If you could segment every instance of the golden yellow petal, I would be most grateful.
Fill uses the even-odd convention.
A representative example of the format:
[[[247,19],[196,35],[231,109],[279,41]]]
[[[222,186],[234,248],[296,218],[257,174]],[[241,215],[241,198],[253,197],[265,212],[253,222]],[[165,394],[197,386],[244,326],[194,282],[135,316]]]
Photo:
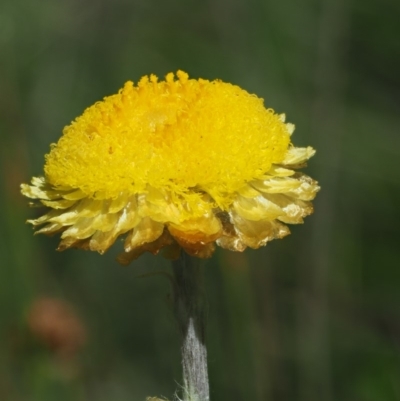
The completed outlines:
[[[282,238],[290,233],[288,227],[276,221],[262,220],[254,221],[248,220],[235,213],[231,213],[232,220],[239,237],[243,242],[246,245],[252,248],[256,249],[266,244],[267,242],[277,238]]]
[[[313,205],[309,202],[303,201],[287,195],[283,194],[265,194],[264,196],[272,202],[278,205],[283,211],[284,215],[278,217],[278,221],[279,220],[285,223],[296,224],[303,223],[303,218],[309,215],[313,212]]]
[[[50,221],[60,215],[61,212],[57,210],[52,210],[50,211],[44,215],[36,219],[33,219],[27,220],[27,223],[29,223],[33,225],[34,226],[40,225]]]
[[[260,195],[260,192],[258,191],[252,186],[248,184],[246,184],[237,191],[240,195],[246,198],[254,198]]]
[[[66,209],[72,206],[76,203],[76,200],[59,199],[57,200],[48,201],[46,200],[41,200],[41,203],[44,205],[53,209]]]
[[[122,210],[119,215],[119,219],[117,224],[116,231],[121,234],[126,232],[133,228],[141,221],[141,217],[139,215],[137,201],[134,195],[128,198],[128,202]]]
[[[37,234],[43,234],[48,235],[50,236],[63,230],[64,227],[61,225],[57,223],[50,223],[35,232],[35,236]]]
[[[100,200],[96,200],[88,198],[85,198],[78,202],[72,207],[64,213],[60,213],[56,216],[51,218],[50,221],[59,223],[65,225],[70,225],[74,224],[84,217],[93,217],[99,215],[103,210],[104,205],[104,201]]]
[[[86,195],[82,190],[78,189],[70,192],[64,193],[62,195],[63,198],[69,200],[79,200],[87,197],[87,193]]]
[[[288,169],[280,166],[274,165],[272,165],[271,168],[266,174],[264,179],[267,179],[272,177],[270,176],[279,177],[284,177],[291,176],[295,174],[295,171],[291,169]]]
[[[80,240],[70,237],[68,237],[61,240],[57,248],[57,251],[63,251],[69,248],[73,247],[74,244],[80,241]]]
[[[32,177],[31,182],[32,185],[35,186],[39,187],[40,186],[47,185],[46,179],[43,177]]]
[[[148,217],[144,217],[139,223],[129,234],[125,241],[124,247],[126,252],[128,252],[146,243],[152,242],[159,238],[163,232],[164,228],[163,224],[155,221]]]
[[[114,229],[116,226],[119,219],[119,214],[115,213],[114,214],[108,213],[101,213],[93,218],[92,226],[97,230],[101,231],[102,232],[107,232]]]
[[[317,182],[306,175],[298,173],[297,175],[297,179],[300,184],[297,188],[287,191],[287,195],[292,196],[304,201],[310,201],[314,199],[317,193],[320,189]]]
[[[288,132],[289,132],[290,135],[292,135],[295,129],[295,125],[291,123],[286,123],[286,127]]]
[[[184,198],[182,195],[176,194],[170,191],[156,189],[147,185],[146,193],[139,195],[139,207],[141,216],[149,216],[154,220],[163,223],[168,223],[181,224],[183,221],[194,218],[199,218],[206,214],[211,213],[213,203],[209,195],[199,191],[194,191],[186,193]]]
[[[102,254],[111,247],[114,243],[118,235],[117,236],[114,230],[109,230],[111,231],[104,232],[100,231],[96,231],[92,237],[90,239],[89,246],[90,250],[100,252],[98,253]]]
[[[155,241],[149,242],[151,243],[146,243],[133,249],[122,253],[118,255],[117,260],[120,264],[124,265],[128,265],[132,260],[136,259],[146,251],[151,253],[156,254],[163,248],[171,246],[175,243],[169,232],[165,228],[163,232]]]
[[[316,152],[312,147],[302,148],[292,147],[288,149],[286,154],[282,162],[278,163],[287,166],[292,166],[299,165],[304,163],[313,156]]]
[[[82,239],[91,237],[88,246],[91,250],[103,253],[113,244],[119,235],[133,228],[140,220],[135,209],[133,213],[129,213],[129,208],[134,202],[129,203],[123,210],[118,213],[102,213],[94,217],[85,217],[81,218],[72,226],[63,233],[62,238],[71,238]]]
[[[126,212],[126,208],[118,214],[109,214],[103,217],[108,219],[107,224],[100,227],[98,229],[91,239],[89,244],[90,250],[97,251],[102,254],[115,242],[118,236],[128,231],[137,225],[141,221],[136,210],[127,217]],[[98,226],[95,223],[94,226]]]
[[[200,218],[189,219],[178,224],[174,224],[172,223],[168,225],[168,229],[173,237],[181,239],[186,242],[191,243],[203,243],[203,244],[214,241],[222,234],[222,225],[220,221],[213,213],[210,213]]]
[[[155,221],[162,223],[164,223],[168,221],[177,223],[183,218],[177,205],[165,198],[163,193],[153,188],[149,188],[149,193],[139,196],[140,212],[142,216],[149,216]]]
[[[129,197],[128,193],[120,193],[116,198],[112,200],[109,206],[108,212],[111,213],[116,213],[123,209],[127,204],[128,202],[128,197]]]
[[[63,232],[61,239],[68,238],[83,239],[87,238],[91,236],[96,232],[96,228],[93,225],[93,218],[87,217],[81,218],[75,223]]]
[[[61,193],[57,191],[45,189],[41,188],[37,186],[31,186],[27,184],[21,184],[21,193],[25,196],[29,198],[36,199],[52,200],[61,198]]]
[[[233,203],[232,208],[237,214],[246,219],[251,220],[266,220],[264,219],[272,220],[284,214],[281,208],[267,199],[260,195],[256,198],[249,199],[238,195]]]
[[[68,237],[62,239],[57,248],[57,251],[63,251],[70,248],[80,248],[86,250],[88,250],[88,240],[84,239],[78,239],[70,237]]]
[[[264,180],[256,180],[251,182],[252,186],[261,192],[266,193],[283,193],[291,191],[296,189],[301,186],[301,182],[297,179],[292,177],[274,177]]]

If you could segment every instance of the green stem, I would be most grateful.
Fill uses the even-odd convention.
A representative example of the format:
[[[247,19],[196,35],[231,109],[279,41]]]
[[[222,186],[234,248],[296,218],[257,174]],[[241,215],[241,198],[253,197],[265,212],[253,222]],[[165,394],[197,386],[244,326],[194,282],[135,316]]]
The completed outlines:
[[[183,401],[209,401],[209,387],[207,365],[207,352],[205,342],[205,330],[206,304],[202,270],[199,259],[192,257],[181,250],[180,258],[173,262],[173,271],[176,286],[174,296],[174,311],[183,340],[181,349],[182,355],[183,378],[184,384],[184,396]]]

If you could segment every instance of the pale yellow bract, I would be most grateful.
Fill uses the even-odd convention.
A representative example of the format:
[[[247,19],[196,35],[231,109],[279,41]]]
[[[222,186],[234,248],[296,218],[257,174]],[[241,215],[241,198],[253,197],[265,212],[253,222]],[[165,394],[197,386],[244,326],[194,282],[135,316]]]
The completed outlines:
[[[172,258],[181,247],[194,256],[207,257],[211,255],[216,243],[224,248],[241,251],[248,246],[256,248],[275,238],[280,238],[289,233],[288,228],[282,223],[301,223],[303,217],[312,212],[311,201],[319,189],[317,183],[308,177],[294,171],[316,152],[311,148],[294,148],[289,141],[295,126],[285,123],[285,117],[265,108],[261,99],[234,85],[216,80],[190,79],[186,73],[178,70],[176,79],[170,72],[161,83],[154,75],[143,77],[136,86],[128,81],[118,94],[110,96],[90,107],[65,129],[58,143],[53,145],[46,159],[44,178],[34,178],[31,185],[22,184],[22,193],[31,198],[38,199],[52,211],[37,219],[28,221],[35,226],[47,223],[39,232],[47,234],[61,233],[62,240],[59,249],[77,247],[103,252],[111,246],[120,235],[126,234],[125,252],[120,258],[120,263],[128,263],[146,250],[157,254],[160,248],[167,247]]]

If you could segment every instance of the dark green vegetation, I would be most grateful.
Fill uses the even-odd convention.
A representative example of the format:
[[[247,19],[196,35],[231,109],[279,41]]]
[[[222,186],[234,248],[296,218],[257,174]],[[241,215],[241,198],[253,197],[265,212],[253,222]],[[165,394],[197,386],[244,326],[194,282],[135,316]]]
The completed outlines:
[[[211,396],[213,401],[395,401],[400,399],[400,165],[399,105],[400,91],[399,1],[391,0],[323,0],[289,1],[233,0],[186,1],[182,0],[52,1],[2,0],[0,16],[0,401],[141,401],[152,394],[171,397],[181,377],[178,338],[171,307],[169,282],[160,275],[137,279],[138,275],[169,268],[168,262],[148,254],[127,268],[115,263],[118,245],[104,256],[82,251],[56,252],[57,238],[35,237],[24,221],[39,214],[19,195],[19,184],[42,172],[43,155],[49,151],[49,143],[57,141],[63,128],[86,107],[121,87],[125,81],[152,72],[161,75],[184,68],[192,77],[219,78],[236,84],[265,98],[266,104],[285,114],[297,126],[293,140],[297,146],[312,145],[318,151],[306,171],[321,182],[322,190],[315,202],[315,214],[307,219],[305,226],[293,227],[291,237],[273,242],[261,250],[236,254],[220,251],[207,264],[206,277],[210,303],[208,337]],[[76,312],[87,333],[86,345],[80,349],[81,331],[69,329],[78,323],[64,311],[61,315],[61,330],[55,333],[72,332],[67,339],[38,340],[28,327],[31,306],[41,295],[66,301]]]

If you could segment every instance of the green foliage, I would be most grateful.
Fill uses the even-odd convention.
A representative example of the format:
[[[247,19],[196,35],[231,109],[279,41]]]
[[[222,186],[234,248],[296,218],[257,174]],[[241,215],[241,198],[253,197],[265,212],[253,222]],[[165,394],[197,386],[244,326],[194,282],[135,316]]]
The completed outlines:
[[[296,124],[295,145],[311,145],[318,150],[307,171],[320,181],[322,189],[315,202],[315,213],[302,227],[293,227],[291,237],[270,243],[266,248],[239,255],[221,251],[208,263],[207,284],[210,302],[208,336],[211,400],[310,401],[394,401],[400,399],[400,333],[399,212],[400,191],[399,80],[400,54],[398,43],[399,2],[326,0],[284,1],[148,1],[68,2],[5,0],[0,11],[0,191],[0,399],[10,401],[106,401],[144,400],[151,394],[172,398],[180,378],[179,341],[169,301],[170,288],[167,280],[157,276],[142,278],[138,276],[170,267],[164,259],[147,255],[125,269],[115,263],[117,248],[102,256],[81,251],[55,252],[57,240],[33,236],[23,220],[38,215],[19,194],[19,184],[42,172],[43,156],[68,123],[91,104],[118,89],[124,82],[152,72],[161,76],[180,68],[192,76],[229,81],[265,98],[266,102]],[[56,353],[53,346],[35,337],[29,325],[30,309],[40,295],[62,300],[72,307],[87,333],[86,345],[68,357]]]

